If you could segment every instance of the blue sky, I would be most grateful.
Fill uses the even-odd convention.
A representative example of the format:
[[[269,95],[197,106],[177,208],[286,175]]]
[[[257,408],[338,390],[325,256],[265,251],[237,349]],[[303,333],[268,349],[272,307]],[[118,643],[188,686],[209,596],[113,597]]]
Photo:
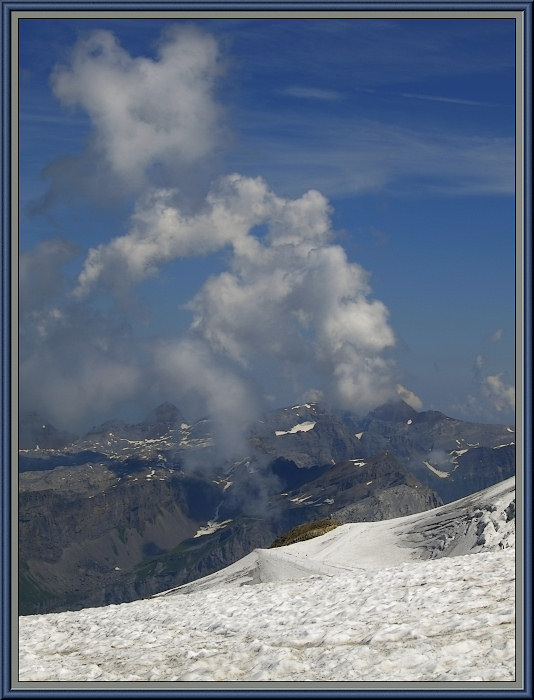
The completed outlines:
[[[420,410],[435,409],[468,421],[514,422],[515,325],[515,113],[514,20],[386,18],[250,19],[24,19],[20,20],[20,179],[21,409],[37,409],[56,425],[80,431],[114,416],[140,420],[159,400],[173,400],[191,420],[204,412],[220,412],[238,424],[262,408],[315,399],[360,413],[399,395]]]

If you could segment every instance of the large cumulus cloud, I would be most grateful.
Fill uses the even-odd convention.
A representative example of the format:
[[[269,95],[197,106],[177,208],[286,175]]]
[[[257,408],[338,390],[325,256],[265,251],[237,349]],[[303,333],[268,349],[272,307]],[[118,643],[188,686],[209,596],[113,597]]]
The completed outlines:
[[[133,57],[121,47],[111,32],[102,30],[94,32],[77,44],[68,64],[57,66],[52,76],[52,84],[55,95],[66,107],[81,107],[89,116],[94,129],[93,146],[98,157],[117,177],[133,186],[144,184],[150,176],[150,169],[159,163],[171,167],[175,162],[188,166],[206,157],[218,144],[221,135],[220,107],[213,97],[214,83],[222,71],[217,44],[213,37],[190,26],[181,27],[176,25],[164,35],[156,58]]]
[[[208,196],[203,211],[193,216],[185,216],[172,202],[171,191],[153,193],[139,205],[128,233],[90,251],[78,280],[76,295],[83,298],[104,284],[114,293],[124,294],[124,289],[156,274],[161,267],[172,260],[225,248],[230,254],[228,268],[220,275],[211,277],[187,306],[193,313],[192,331],[206,342],[215,354],[229,358],[244,367],[249,367],[262,356],[286,365],[310,367],[319,374],[329,397],[355,408],[370,407],[391,395],[388,364],[380,355],[395,343],[385,304],[372,298],[368,274],[359,264],[349,261],[343,248],[336,244],[330,223],[328,202],[319,192],[311,190],[297,199],[282,198],[273,193],[261,178],[249,178],[235,174],[225,177]]]

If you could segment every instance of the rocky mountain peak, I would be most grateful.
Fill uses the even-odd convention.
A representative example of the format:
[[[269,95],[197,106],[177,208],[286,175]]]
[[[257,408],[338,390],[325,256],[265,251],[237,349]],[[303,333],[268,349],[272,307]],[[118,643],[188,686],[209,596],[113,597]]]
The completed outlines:
[[[74,434],[59,430],[46,419],[35,411],[27,411],[21,413],[19,420],[19,449],[34,449],[37,447],[44,449],[60,449],[77,438]]]
[[[403,400],[391,400],[378,407],[369,413],[368,419],[390,422],[404,422],[411,419],[414,420],[419,413]]]
[[[431,424],[436,423],[443,420],[452,420],[445,414],[439,411],[432,410],[417,414],[417,422],[421,423],[425,422]]]
[[[164,425],[171,427],[178,426],[186,422],[185,418],[176,406],[169,402],[164,402],[153,410],[145,419],[143,422],[144,425]]]

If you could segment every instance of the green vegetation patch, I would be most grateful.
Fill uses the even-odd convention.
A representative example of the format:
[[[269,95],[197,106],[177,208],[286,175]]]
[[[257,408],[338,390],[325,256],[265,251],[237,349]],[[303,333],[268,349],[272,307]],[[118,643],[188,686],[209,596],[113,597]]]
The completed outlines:
[[[121,523],[119,523],[114,529],[117,533],[119,538],[123,544],[127,544],[127,537],[126,530],[125,526]]]
[[[278,538],[271,544],[270,548],[280,547],[298,542],[308,540],[323,535],[329,531],[343,524],[340,521],[332,519],[324,519],[326,520],[315,521],[304,523],[293,528],[283,535]]]

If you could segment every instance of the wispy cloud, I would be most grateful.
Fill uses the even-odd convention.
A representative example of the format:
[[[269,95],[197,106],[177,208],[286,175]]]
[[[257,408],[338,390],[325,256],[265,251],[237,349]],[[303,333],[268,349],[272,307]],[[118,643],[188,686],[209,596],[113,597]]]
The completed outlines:
[[[396,392],[399,397],[409,405],[416,410],[421,410],[423,406],[421,399],[413,392],[402,385],[397,383],[396,388]]]
[[[473,100],[462,98],[447,96],[418,93],[390,91],[360,86],[354,89],[358,92],[396,99],[401,98],[411,100],[418,100],[444,103],[482,107],[494,107],[499,105],[497,103]]]
[[[401,97],[408,99],[424,100],[431,101],[454,104],[470,106],[485,107],[496,106],[495,103],[491,103],[460,98],[421,94],[409,93],[401,93]]]
[[[503,336],[503,329],[497,329],[497,330],[490,334],[487,339],[489,342],[496,343],[501,341]]]
[[[508,42],[509,34],[503,24],[490,19],[485,22],[418,20],[412,22],[401,19],[328,19],[311,19],[305,20],[307,30],[303,32],[301,22],[265,19],[258,28],[257,23],[250,19],[237,20],[232,29],[240,34],[240,43],[245,42],[249,60],[264,61],[263,47],[273,47],[270,60],[277,69],[284,71],[289,66],[307,79],[307,84],[328,85],[332,75],[346,71],[349,65],[355,84],[371,87],[398,85],[408,88],[421,79],[435,80],[444,77],[497,74],[514,66],[513,42]],[[305,53],[297,56],[291,49],[296,45],[305,45]],[[330,50],[317,50],[326,43]]]
[[[298,114],[290,118],[285,117],[283,135],[277,135],[278,118],[276,114],[269,115],[270,131],[259,132],[252,119],[247,119],[241,137],[243,146],[255,149],[256,157],[254,162],[233,159],[233,167],[242,171],[253,167],[264,175],[281,193],[293,196],[307,188],[317,188],[331,198],[386,189],[390,192],[413,196],[432,194],[458,195],[481,194],[513,194],[515,186],[514,138],[456,132],[429,128],[413,129],[375,120],[365,120],[348,110],[345,117],[335,115],[304,123]],[[289,141],[288,133],[293,135]]]
[[[506,384],[501,374],[498,375],[490,375],[485,378],[482,389],[484,394],[492,404],[495,409],[499,412],[515,408],[515,386]]]
[[[338,92],[331,90],[315,88],[299,86],[289,86],[282,91],[283,94],[300,99],[307,99],[323,101],[334,101],[342,99],[343,95]]]

